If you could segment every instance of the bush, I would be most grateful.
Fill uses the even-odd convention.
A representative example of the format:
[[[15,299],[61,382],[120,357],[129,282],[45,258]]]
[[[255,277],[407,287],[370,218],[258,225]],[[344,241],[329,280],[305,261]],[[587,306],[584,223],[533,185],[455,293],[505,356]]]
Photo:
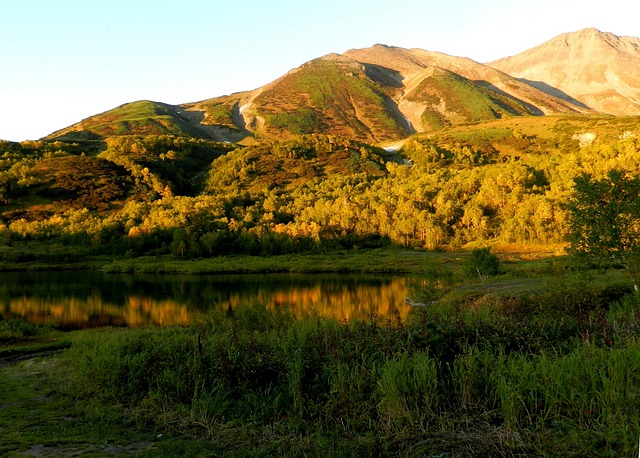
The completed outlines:
[[[498,257],[490,252],[490,247],[484,248],[474,249],[466,263],[466,270],[469,275],[473,276],[477,275],[483,277],[497,275],[501,273],[500,261]]]

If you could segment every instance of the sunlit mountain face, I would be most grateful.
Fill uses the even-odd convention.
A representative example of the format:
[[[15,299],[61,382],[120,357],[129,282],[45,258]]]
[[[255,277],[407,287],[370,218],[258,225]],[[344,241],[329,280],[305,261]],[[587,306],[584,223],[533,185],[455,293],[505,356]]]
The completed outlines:
[[[578,103],[595,111],[619,116],[640,114],[640,39],[636,37],[622,37],[592,28],[560,35],[538,46],[511,57],[507,57],[488,64],[493,67],[549,93],[574,103]]]

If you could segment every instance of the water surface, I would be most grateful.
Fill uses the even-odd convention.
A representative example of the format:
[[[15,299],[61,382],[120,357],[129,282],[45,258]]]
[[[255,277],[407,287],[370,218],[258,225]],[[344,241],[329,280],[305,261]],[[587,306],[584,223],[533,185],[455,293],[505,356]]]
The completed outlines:
[[[405,302],[408,281],[407,277],[333,274],[271,274],[231,275],[110,274],[99,272],[62,271],[58,272],[4,272],[0,274],[0,317],[20,317],[36,324],[48,323],[63,329],[85,328],[105,326],[142,326],[187,324],[206,317],[213,310],[227,311],[241,305],[257,305],[302,317],[314,314],[339,320],[362,319],[394,320],[406,318],[409,308]]]

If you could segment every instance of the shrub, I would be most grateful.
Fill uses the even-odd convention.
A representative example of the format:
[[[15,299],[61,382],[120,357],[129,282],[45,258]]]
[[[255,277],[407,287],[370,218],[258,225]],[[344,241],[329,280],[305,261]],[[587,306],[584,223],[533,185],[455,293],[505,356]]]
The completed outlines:
[[[474,249],[471,254],[466,263],[466,270],[468,274],[472,276],[477,275],[481,277],[496,275],[501,273],[500,261],[498,257],[490,252],[490,247],[484,248]]]

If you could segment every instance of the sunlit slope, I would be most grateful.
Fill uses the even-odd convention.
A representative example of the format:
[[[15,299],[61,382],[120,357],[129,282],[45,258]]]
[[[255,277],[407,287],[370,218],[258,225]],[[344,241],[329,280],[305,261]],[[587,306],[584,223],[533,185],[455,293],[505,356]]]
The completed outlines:
[[[304,64],[271,83],[254,91],[221,98],[215,98],[188,106],[202,110],[206,116],[204,122],[211,123],[217,121],[219,126],[228,127],[231,121],[238,129],[260,138],[280,138],[295,135],[319,133],[344,136],[356,140],[372,142],[405,137],[411,133],[410,127],[393,102],[396,88],[376,79],[358,62],[335,55],[330,55]]]
[[[280,138],[298,134],[320,133],[343,136],[362,141],[377,142],[402,139],[414,132],[430,131],[452,125],[517,116],[537,116],[556,113],[575,113],[588,110],[553,96],[501,72],[471,60],[428,51],[376,45],[370,48],[349,51],[342,55],[331,54],[304,64],[271,83],[255,90],[183,105],[191,111],[201,111],[204,123],[227,131],[230,139],[242,138],[242,133],[260,138]]]
[[[183,104],[179,106],[147,101],[133,102],[91,117],[50,135],[47,139],[78,140],[93,140],[122,135],[159,135],[164,134],[205,138],[221,141],[238,142],[252,137],[256,140],[285,138],[303,134],[319,134],[336,135],[371,143],[403,139],[415,132],[431,131],[448,126],[520,116],[539,116],[560,113],[587,113],[592,111],[585,104],[541,90],[537,85],[469,59],[423,50],[376,45],[369,48],[350,50],[343,54],[330,54],[305,63],[265,86],[252,90]]]
[[[380,45],[376,45],[370,48],[348,50],[344,55],[372,68],[385,69],[398,81],[400,90],[397,95],[397,104],[402,113],[410,120],[417,131],[429,131],[439,124],[433,122],[434,116],[441,119],[451,119],[446,125],[457,124],[464,122],[493,119],[512,116],[586,112],[584,108],[546,93],[531,85],[512,77],[505,73],[467,58],[452,56],[442,53],[416,49],[409,49]],[[416,91],[423,91],[431,88],[432,97],[416,101]],[[444,85],[448,90],[442,91]]]
[[[640,115],[640,39],[635,37],[621,37],[592,28],[560,35],[538,46],[513,56],[494,61],[490,65],[550,93],[569,100],[577,101],[597,111],[617,115]]]
[[[52,133],[47,138],[67,141],[98,140],[113,136],[132,135],[160,135],[165,134],[181,136],[190,136],[200,138],[212,138],[205,130],[191,123],[184,114],[184,110],[179,107],[151,101],[136,101],[90,117],[64,129]]]

